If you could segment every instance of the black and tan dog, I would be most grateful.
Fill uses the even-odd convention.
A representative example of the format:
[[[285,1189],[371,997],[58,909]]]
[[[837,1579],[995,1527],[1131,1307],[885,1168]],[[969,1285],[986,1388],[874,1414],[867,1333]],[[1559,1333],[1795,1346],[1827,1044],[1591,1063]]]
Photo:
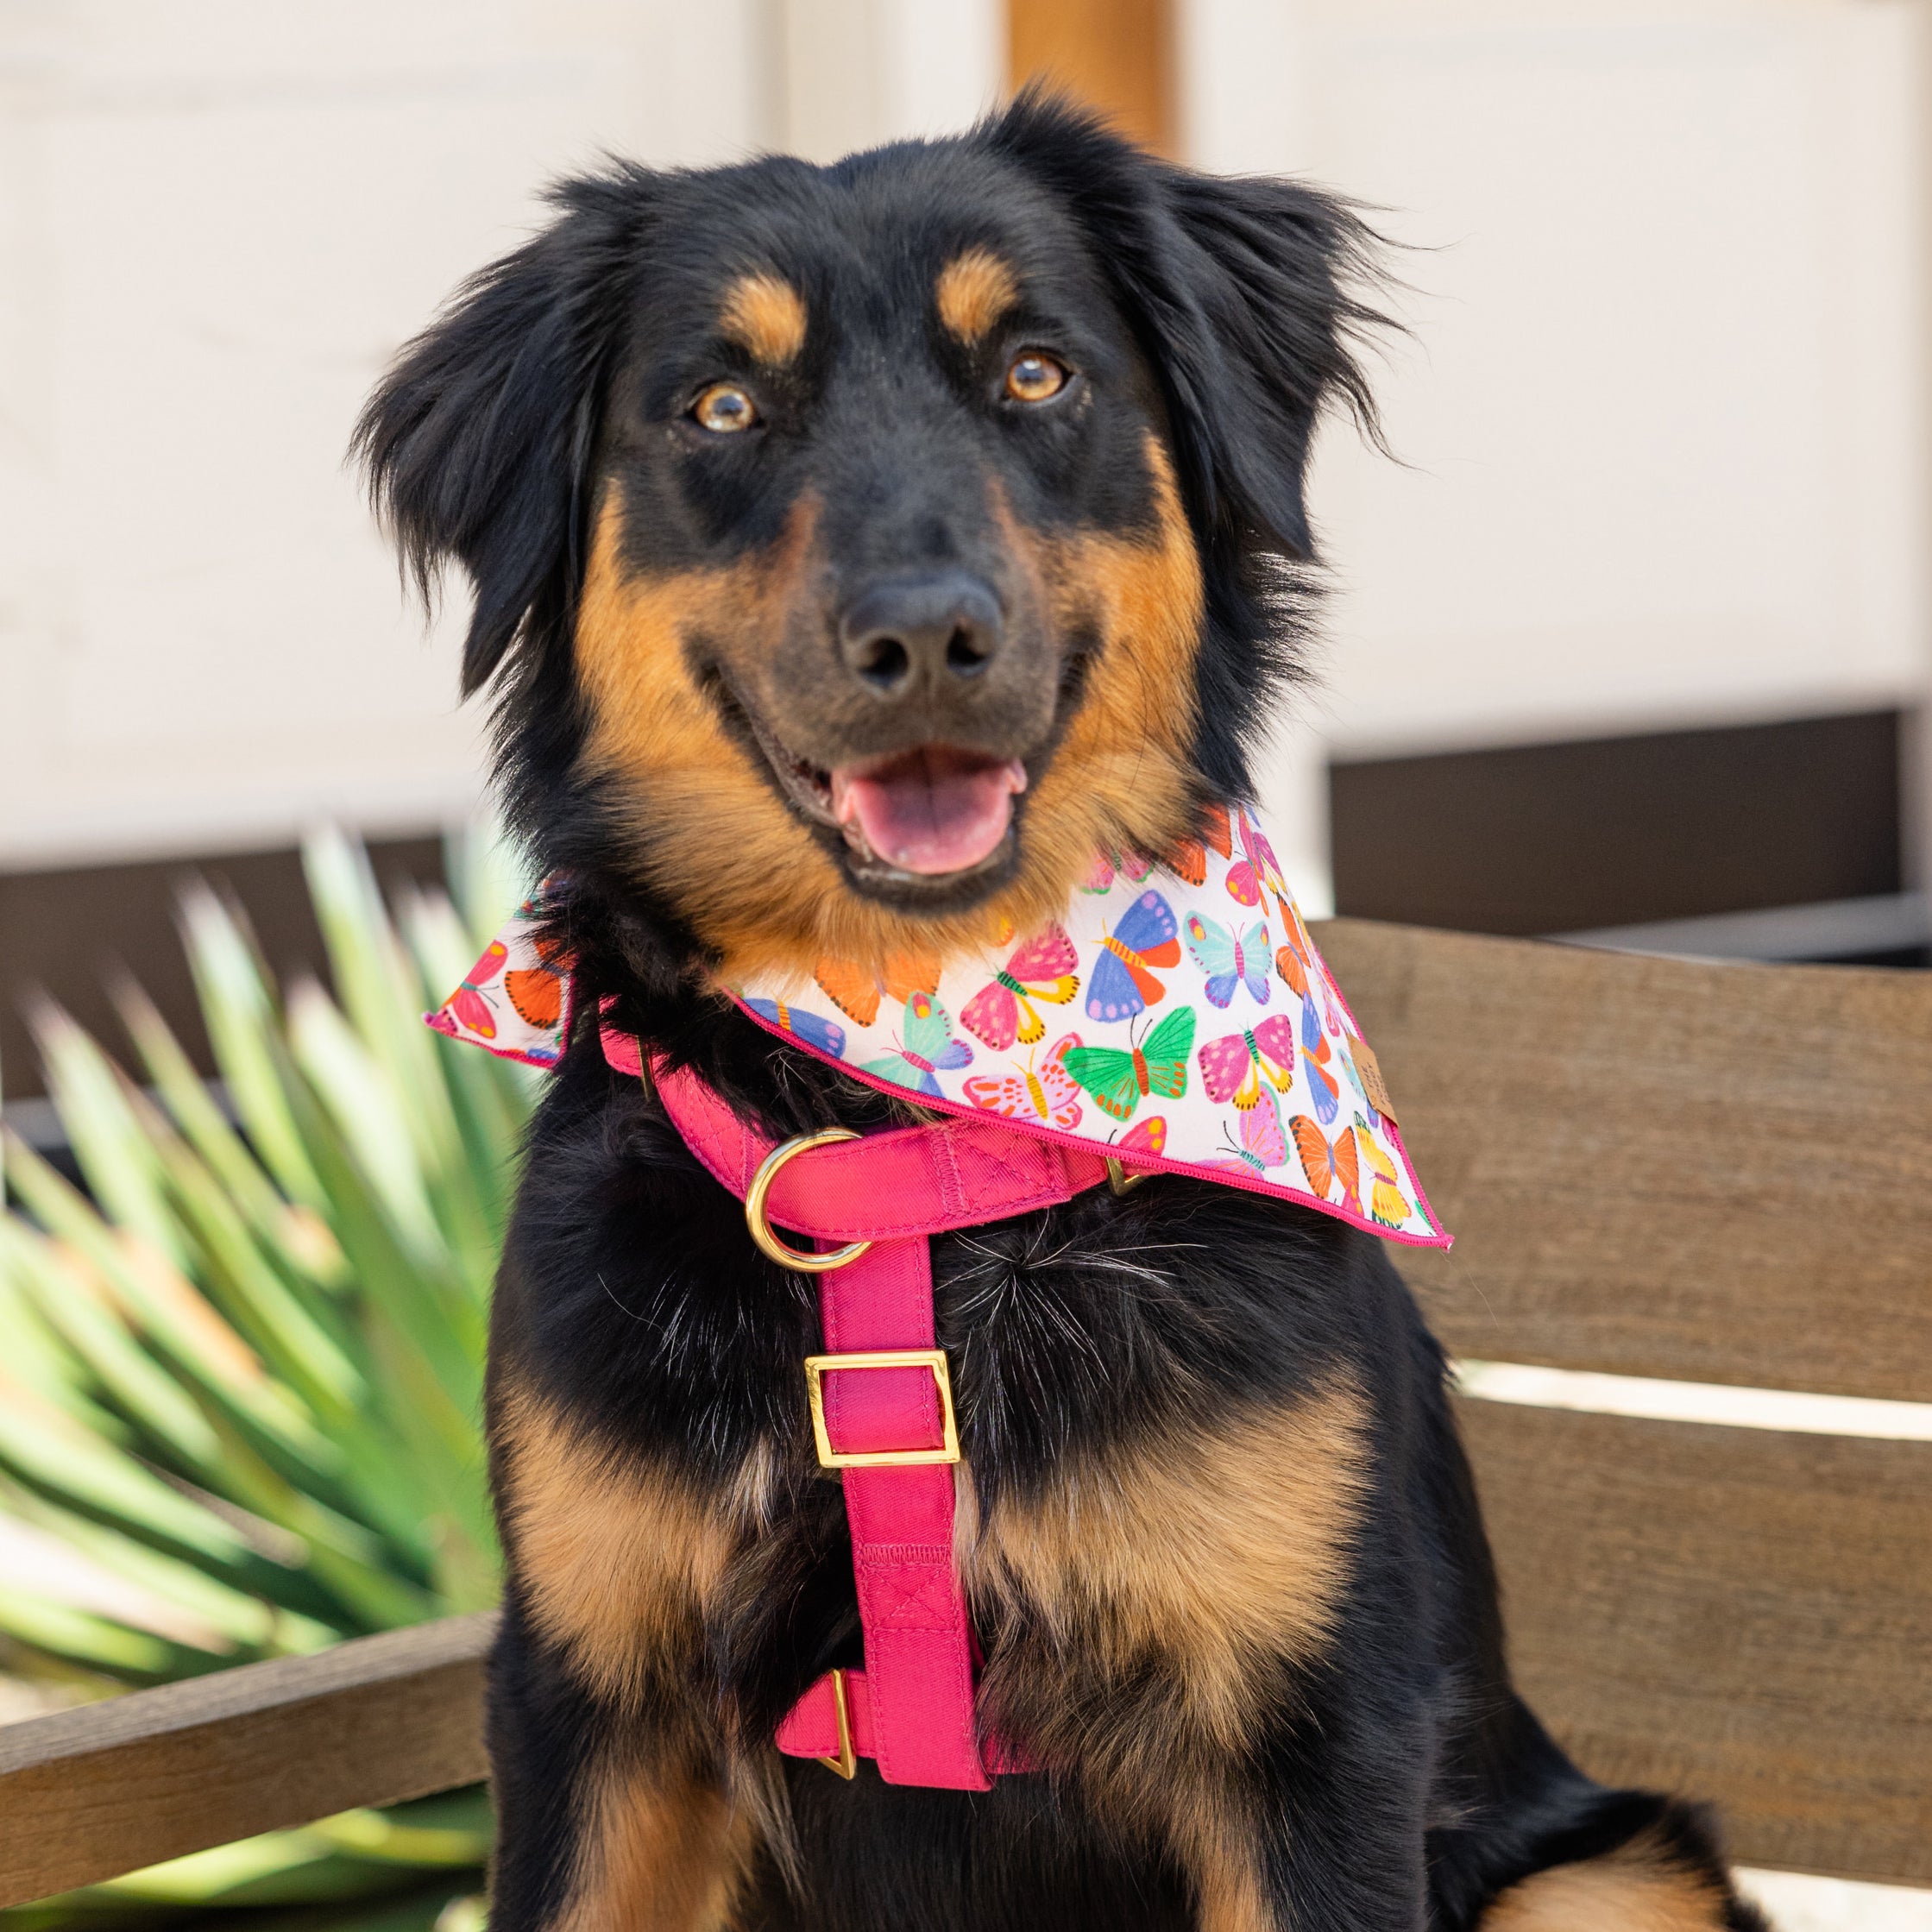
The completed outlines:
[[[1660,1796],[1602,1789],[1569,1764],[1510,1688],[1489,1558],[1433,1343],[1379,1241],[1309,1211],[1180,1176],[933,1242],[939,1337],[953,1362],[965,1450],[960,1555],[984,1663],[982,1711],[1051,1772],[1000,1778],[984,1796],[842,1781],[771,1748],[778,1720],[823,1670],[860,1661],[842,1491],[815,1463],[799,1362],[819,1345],[815,1293],[753,1249],[739,1205],[702,1171],[649,1092],[607,1067],[595,1034],[597,1001],[776,1135],[890,1118],[895,1104],[764,1035],[710,990],[714,976],[982,943],[998,919],[1027,931],[1062,907],[1097,849],[1165,851],[1210,800],[1248,794],[1247,748],[1293,663],[1310,542],[1301,483],[1312,426],[1327,403],[1370,411],[1357,361],[1369,236],[1337,204],[1297,185],[1208,179],[1153,160],[1061,106],[1028,98],[960,140],[891,148],[823,169],[782,159],[696,174],[621,168],[563,186],[555,225],[470,285],[381,387],[360,434],[381,504],[420,573],[455,558],[475,586],[465,689],[495,681],[505,796],[540,866],[568,873],[580,1022],[537,1123],[494,1312],[488,1424],[509,1577],[488,1720],[500,1824],[492,1931],[821,1927],[835,1932],[1200,1926],[1214,1932],[1680,1932],[1762,1924],[1734,1895],[1702,1816]]]

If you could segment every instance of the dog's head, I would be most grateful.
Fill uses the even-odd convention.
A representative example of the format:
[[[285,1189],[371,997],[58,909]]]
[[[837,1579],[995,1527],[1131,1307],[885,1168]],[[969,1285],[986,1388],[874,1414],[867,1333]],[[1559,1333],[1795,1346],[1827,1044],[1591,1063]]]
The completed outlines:
[[[511,805],[542,860],[625,879],[736,970],[940,949],[1051,917],[1101,850],[1161,850],[1189,828],[1203,799],[1246,791],[1245,750],[1293,657],[1293,568],[1311,555],[1302,481],[1313,422],[1331,394],[1369,412],[1351,343],[1370,315],[1356,299],[1365,233],[1337,204],[1295,185],[1207,178],[1154,160],[1064,106],[1029,97],[961,139],[860,154],[828,169],[780,158],[697,173],[620,168],[560,187],[561,218],[527,246],[484,273],[404,356],[370,404],[359,436],[383,507],[419,575],[456,557],[475,588],[464,689],[500,677],[502,743]]]

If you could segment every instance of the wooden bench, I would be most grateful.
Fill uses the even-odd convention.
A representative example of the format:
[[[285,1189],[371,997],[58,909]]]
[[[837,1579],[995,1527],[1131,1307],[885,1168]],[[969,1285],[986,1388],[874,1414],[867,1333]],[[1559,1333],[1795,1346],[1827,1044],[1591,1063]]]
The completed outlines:
[[[1458,1356],[1640,1377],[1932,1403],[1932,974],[1701,965],[1335,921],[1318,934],[1388,1074],[1411,1147],[1457,1248],[1403,1257],[1439,1331]],[[1515,1664],[1527,1694],[1586,1767],[1602,1778],[1663,1785],[1720,1800],[1741,1861],[1871,1880],[1932,1884],[1932,1443],[1633,1418],[1465,1398],[1462,1408],[1504,1581]],[[483,1775],[478,1702],[490,1619],[475,1616],[362,1641],[316,1658],[264,1664],[0,1729],[0,1904],[32,1898],[256,1832],[469,1783]]]

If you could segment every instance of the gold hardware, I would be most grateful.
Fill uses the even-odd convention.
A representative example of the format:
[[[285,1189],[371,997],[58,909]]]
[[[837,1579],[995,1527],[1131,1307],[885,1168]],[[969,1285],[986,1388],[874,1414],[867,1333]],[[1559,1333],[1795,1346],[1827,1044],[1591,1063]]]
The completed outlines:
[[[796,1250],[779,1240],[771,1228],[765,1211],[765,1199],[778,1172],[793,1158],[815,1148],[860,1137],[850,1130],[834,1128],[794,1137],[777,1146],[758,1167],[745,1199],[745,1213],[751,1237],[762,1252],[783,1267],[808,1273],[823,1273],[841,1268],[859,1259],[872,1243],[858,1240],[826,1253]]]
[[[837,1721],[839,1748],[836,1756],[821,1756],[818,1761],[849,1782],[855,1778],[856,1755],[852,1735],[846,1684],[846,1673],[841,1668],[830,1671]]]
[[[897,1467],[956,1463],[961,1458],[947,1358],[941,1350],[866,1351],[808,1356],[804,1361],[811,1417],[820,1465],[828,1469]],[[940,1447],[839,1453],[832,1449],[825,1419],[821,1377],[827,1371],[925,1367],[933,1373],[941,1407],[943,1442]]]
[[[1110,1190],[1117,1197],[1124,1197],[1134,1189],[1153,1177],[1153,1170],[1129,1173],[1122,1161],[1116,1156],[1106,1155],[1104,1161],[1108,1171]]]

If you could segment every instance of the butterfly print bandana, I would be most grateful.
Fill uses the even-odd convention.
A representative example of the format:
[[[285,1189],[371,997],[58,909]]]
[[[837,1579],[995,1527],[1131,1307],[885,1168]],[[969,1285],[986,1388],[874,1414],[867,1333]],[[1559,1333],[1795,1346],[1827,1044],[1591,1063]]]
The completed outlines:
[[[1120,853],[1099,856],[1060,922],[977,955],[949,960],[902,954],[877,972],[826,958],[809,979],[753,980],[726,990],[765,1029],[859,1079],[942,1113],[999,1115],[1018,1130],[1115,1156],[1130,1170],[1175,1170],[1296,1201],[1400,1243],[1447,1247],[1409,1161],[1379,1067],[1309,935],[1253,810],[1238,807],[1211,813],[1199,837],[1157,861]],[[429,1023],[449,1035],[540,1067],[555,1065],[569,1031],[569,963],[538,950],[538,905],[525,903]]]

